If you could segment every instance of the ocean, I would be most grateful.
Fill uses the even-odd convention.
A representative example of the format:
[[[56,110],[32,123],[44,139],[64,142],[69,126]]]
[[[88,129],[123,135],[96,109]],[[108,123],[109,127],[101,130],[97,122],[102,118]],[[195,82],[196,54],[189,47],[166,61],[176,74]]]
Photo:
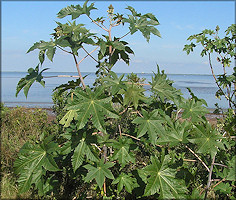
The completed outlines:
[[[33,84],[29,91],[27,99],[24,95],[23,90],[18,94],[18,97],[15,97],[16,87],[19,80],[27,74],[26,72],[1,72],[1,102],[3,102],[5,106],[11,107],[22,106],[30,107],[49,108],[53,106],[52,97],[52,90],[61,84],[66,83],[70,80],[76,79],[71,77],[49,78],[45,78],[46,83],[44,88],[38,83]],[[222,100],[216,99],[215,93],[217,89],[214,79],[211,75],[182,74],[167,74],[168,78],[174,81],[173,86],[181,90],[185,98],[190,97],[188,90],[185,88],[189,87],[195,95],[199,98],[205,99],[208,105],[208,109],[215,109],[215,103],[218,103],[220,107],[224,109],[229,108],[226,100],[222,98]],[[95,73],[87,72],[81,74],[84,75],[88,75],[85,79],[85,85],[92,85],[96,77]],[[66,75],[72,75],[76,76],[78,73],[70,72],[43,72],[45,77],[49,76]],[[137,75],[141,78],[145,78],[147,83],[151,80],[153,73],[140,73]],[[118,73],[118,76],[122,75]]]

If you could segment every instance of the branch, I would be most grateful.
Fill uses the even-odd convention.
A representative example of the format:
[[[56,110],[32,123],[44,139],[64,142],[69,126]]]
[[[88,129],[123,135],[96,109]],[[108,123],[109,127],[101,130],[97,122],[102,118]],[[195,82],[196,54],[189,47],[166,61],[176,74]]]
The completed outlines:
[[[204,166],[207,170],[209,173],[210,171],[210,169],[208,167],[196,153],[186,145],[184,146],[199,160]]]

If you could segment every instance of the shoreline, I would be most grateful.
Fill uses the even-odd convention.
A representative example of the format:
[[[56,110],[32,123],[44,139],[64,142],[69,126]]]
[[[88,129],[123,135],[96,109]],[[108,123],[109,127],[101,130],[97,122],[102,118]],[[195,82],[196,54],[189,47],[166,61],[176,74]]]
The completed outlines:
[[[28,107],[22,106],[18,106],[19,107],[23,107],[24,109],[29,110],[42,109],[42,110],[47,112],[48,117],[48,121],[51,122],[55,120],[56,118],[56,114],[54,113],[52,108],[35,107]],[[209,111],[210,112],[205,115],[206,119],[213,125],[216,125],[218,120],[218,119],[222,119],[223,117],[223,115],[221,114],[215,114],[213,113],[214,109],[208,109]],[[8,107],[10,109],[18,108],[17,107],[17,106],[13,107],[14,106],[5,106]],[[182,112],[180,112],[180,118]]]

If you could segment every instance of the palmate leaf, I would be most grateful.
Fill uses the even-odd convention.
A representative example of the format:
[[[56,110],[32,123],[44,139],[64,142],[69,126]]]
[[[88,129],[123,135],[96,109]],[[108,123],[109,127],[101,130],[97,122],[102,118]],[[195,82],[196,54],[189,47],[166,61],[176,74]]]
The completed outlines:
[[[83,7],[82,7],[79,5],[73,6],[75,5],[68,6],[65,8],[61,9],[57,15],[58,18],[63,18],[69,15],[73,16],[72,17],[72,20],[77,18],[83,14],[85,14],[89,16],[90,15],[90,11],[94,9],[98,9],[94,7],[94,3],[90,4],[90,6],[87,6],[88,0],[84,3]]]
[[[135,163],[135,159],[134,155],[130,152],[130,145],[133,144],[132,140],[124,137],[123,137],[118,140],[120,141],[114,141],[111,146],[115,149],[114,152],[113,157],[112,155],[112,160],[118,160],[121,165],[121,168],[123,168],[126,164],[130,162]]]
[[[119,94],[123,94],[124,96],[124,105],[133,105],[136,110],[138,106],[140,101],[141,101],[145,102],[147,99],[144,94],[145,89],[133,83],[131,84],[126,84],[126,89],[124,89],[120,90]]]
[[[154,77],[152,77],[152,82],[149,82],[152,88],[152,92],[159,97],[161,101],[170,100],[177,104],[177,106],[179,102],[182,94],[180,90],[178,90],[172,86],[173,82],[168,79],[167,80],[167,75],[163,73],[160,73],[158,64],[157,66],[158,68],[158,72],[156,75],[154,72]]]
[[[131,34],[133,34],[138,31],[140,31],[146,39],[148,43],[149,42],[151,33],[159,37],[161,37],[161,35],[157,28],[154,27],[160,24],[159,23],[159,22],[153,14],[149,13],[145,14],[146,15],[141,15],[141,13],[137,13],[133,7],[129,6],[126,9],[130,10],[132,14],[133,15],[128,15],[128,18],[123,18],[122,22],[124,23],[128,23],[130,24],[129,27]]]
[[[92,152],[90,148],[86,142],[86,139],[84,138],[83,137],[80,141],[80,142],[75,149],[72,157],[72,165],[74,172],[81,166],[85,158],[85,154],[86,156],[89,160],[97,162],[98,160],[94,154]]]
[[[69,81],[65,84],[62,84],[54,88],[53,91],[59,90],[58,91],[58,95],[60,95],[64,92],[68,90],[75,89],[75,88],[80,86],[81,82],[81,80],[79,77],[78,79]],[[84,79],[88,76],[87,75],[82,78]]]
[[[110,71],[110,76],[106,76],[103,80],[105,83],[106,84],[105,87],[111,87],[111,89],[112,95],[113,95],[117,94],[120,90],[126,88],[126,87],[123,81],[122,80],[124,76],[124,74],[123,74],[119,77],[118,78],[117,74],[112,71]]]
[[[139,186],[137,182],[136,178],[133,178],[131,173],[126,174],[122,172],[115,180],[113,180],[112,184],[117,184],[118,182],[117,190],[118,188],[118,192],[119,194],[124,187],[125,187],[125,189],[128,193],[132,193],[132,190],[137,187]]]
[[[108,162],[104,163],[104,159],[101,159],[97,164],[97,166],[95,167],[89,164],[88,164],[82,167],[86,168],[89,171],[85,178],[85,182],[89,182],[95,179],[97,183],[100,188],[101,189],[104,183],[106,177],[110,179],[114,179],[114,177],[112,173],[109,169],[115,165],[115,163]]]
[[[189,139],[188,140],[192,143],[197,144],[198,149],[197,152],[198,153],[209,153],[211,156],[212,157],[217,154],[218,148],[223,149],[225,149],[223,143],[220,141],[219,140],[224,138],[222,136],[216,129],[212,128],[209,122],[205,122],[205,126],[203,125],[196,125],[194,130],[193,131],[194,135],[193,138]]]
[[[184,112],[182,114],[182,118],[184,119],[191,118],[191,121],[195,122],[201,120],[200,117],[203,116],[209,112],[206,107],[202,106],[203,103],[201,101],[197,101],[194,99],[189,99],[185,102],[180,104],[182,105],[181,106],[184,110]]]
[[[105,133],[106,133],[106,129],[104,125],[104,121],[105,117],[114,118],[118,118],[119,116],[114,112],[112,107],[111,105],[111,101],[112,97],[107,97],[103,95],[104,89],[105,88],[101,86],[94,91],[87,87],[85,92],[81,88],[77,88],[74,92],[74,97],[72,102],[67,106],[68,112],[71,110],[77,110],[78,115],[76,119],[77,121],[77,125],[78,129],[82,129],[86,124],[89,121],[90,117],[93,124],[97,129]]]
[[[160,198],[163,199],[180,199],[185,197],[185,193],[187,192],[187,188],[186,187],[182,181],[175,178],[176,170],[177,169],[172,169],[168,167],[168,163],[170,162],[170,156],[166,155],[162,161],[155,157],[151,157],[151,162],[152,164],[144,168],[144,172],[143,177],[144,175],[148,176],[147,180],[147,184],[145,189],[144,196],[148,196],[153,195],[157,193],[160,194]]]
[[[160,145],[170,144],[170,147],[178,145],[180,143],[186,143],[188,142],[187,137],[190,133],[190,126],[189,122],[185,121],[182,123],[181,123],[178,121],[174,122],[176,123],[172,123],[172,125],[166,128],[166,133],[168,134],[161,134],[156,143]]]
[[[48,69],[48,68],[43,69],[40,73],[39,70],[39,65],[37,65],[35,69],[31,68],[28,69],[28,73],[30,73],[23,78],[21,78],[17,85],[16,92],[16,97],[17,97],[20,91],[24,88],[24,93],[26,97],[27,98],[29,90],[32,85],[35,81],[39,83],[44,87],[45,87],[45,81],[41,80],[43,79],[42,72]]]
[[[39,42],[34,43],[32,47],[30,47],[30,49],[26,52],[28,53],[36,49],[39,49],[39,60],[42,65],[45,59],[45,52],[47,56],[50,61],[53,61],[53,58],[55,54],[56,49],[56,45],[53,41],[47,42],[46,42],[42,40]]]
[[[236,181],[236,164],[235,166],[236,160],[234,155],[231,160],[227,163],[229,163],[229,170],[228,174],[226,178],[226,180],[235,181]]]
[[[52,140],[49,138],[44,141],[40,144],[33,145],[28,142],[21,148],[19,157],[18,157],[14,163],[14,168],[16,173],[20,175],[18,180],[20,193],[22,193],[28,191],[33,183],[35,183],[35,179],[39,176],[38,172],[42,170],[54,171],[58,171],[60,170],[57,165],[54,159],[54,157],[52,153],[53,151],[57,151],[58,146],[59,145],[53,142],[49,140]]]
[[[77,113],[78,110],[69,110],[65,115],[59,122],[61,124],[65,126],[63,127],[69,127],[71,122],[72,122],[72,120],[77,118],[78,114]]]
[[[158,110],[154,110],[150,113],[149,113],[143,109],[142,112],[143,117],[138,117],[133,120],[132,123],[138,124],[140,125],[138,130],[137,137],[139,138],[146,134],[147,133],[152,144],[156,144],[157,137],[165,133],[165,130],[162,123],[164,122],[160,115],[158,114]]]

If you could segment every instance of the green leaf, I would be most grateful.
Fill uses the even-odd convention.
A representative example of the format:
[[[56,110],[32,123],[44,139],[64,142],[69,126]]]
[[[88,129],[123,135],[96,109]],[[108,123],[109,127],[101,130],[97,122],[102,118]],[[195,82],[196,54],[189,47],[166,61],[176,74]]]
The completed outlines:
[[[177,121],[176,122],[172,124],[174,125],[168,127],[166,131],[167,134],[161,134],[160,138],[158,139],[156,143],[160,145],[164,145],[169,144],[170,146],[171,147],[176,146],[180,143],[188,143],[187,137],[190,133],[190,131],[189,131],[191,127],[190,128],[189,122],[185,121],[182,123],[181,123]]]
[[[133,7],[129,6],[126,8],[131,11],[132,15],[128,15],[129,18],[125,18],[121,21],[124,23],[130,23],[129,28],[132,36],[136,31],[140,31],[143,35],[145,39],[146,37],[147,42],[149,42],[151,33],[159,37],[161,37],[160,33],[155,26],[159,25],[159,23],[155,16],[153,14],[149,13],[145,14],[146,15],[141,15],[141,13],[137,13]]]
[[[117,189],[118,187],[118,192],[119,194],[124,187],[125,187],[125,189],[128,193],[132,193],[132,190],[137,187],[139,186],[136,179],[132,177],[132,174],[130,173],[126,174],[122,172],[112,183],[112,184],[116,184],[118,183]]]
[[[203,108],[202,103],[201,101],[197,101],[194,99],[191,99],[187,100],[188,101],[182,103],[181,106],[184,110],[184,112],[182,114],[182,118],[184,119],[191,118],[191,122],[192,121],[194,122],[199,121],[200,117],[203,116],[209,112],[206,107],[204,107]]]
[[[82,140],[81,139],[79,145],[75,148],[74,153],[72,157],[72,165],[74,172],[81,166],[84,160],[84,156],[86,155],[86,150],[85,152],[86,146],[86,144],[83,137]]]
[[[53,61],[53,59],[56,49],[56,47],[51,47],[50,49],[49,47],[46,53],[47,56],[50,61]]]
[[[141,101],[146,101],[147,99],[144,94],[145,89],[144,89],[141,87],[137,85],[132,83],[133,84],[126,84],[127,88],[128,89],[123,89],[118,93],[120,94],[124,94],[124,105],[130,105],[130,104],[134,106],[134,107],[136,110],[140,102]]]
[[[86,156],[88,160],[95,162],[99,162],[98,161],[97,157],[92,149],[90,142],[91,142],[88,134],[87,136],[82,138],[79,143],[76,147],[72,156],[72,163],[73,171],[75,172],[82,164],[85,159],[85,155]],[[78,140],[77,138],[76,140]]]
[[[134,155],[130,152],[130,145],[133,144],[132,140],[124,137],[120,138],[119,137],[119,141],[115,141],[112,143],[112,147],[115,149],[114,153],[112,157],[112,160],[118,160],[121,165],[121,169],[122,168],[127,164],[130,162],[135,163],[135,159]]]
[[[43,69],[40,73],[39,70],[39,64],[35,69],[31,68],[28,69],[28,73],[30,73],[25,77],[20,79],[20,80],[17,85],[16,92],[16,98],[19,92],[20,92],[23,87],[24,89],[24,93],[27,99],[27,97],[29,89],[35,81],[40,83],[44,88],[45,86],[45,82],[41,79],[43,79],[42,72],[48,69],[48,68]]]
[[[111,91],[113,95],[117,94],[121,89],[125,89],[126,87],[123,81],[122,80],[124,76],[124,74],[123,74],[118,78],[117,74],[114,72],[110,71],[108,76],[107,76],[103,79],[106,84],[105,87],[111,87]]]
[[[77,125],[78,129],[82,129],[86,124],[89,120],[91,120],[94,126],[99,130],[105,133],[106,133],[106,129],[104,123],[104,118],[107,117],[112,118],[116,118],[120,117],[116,114],[115,114],[112,107],[111,102],[112,96],[108,97],[103,95],[104,87],[100,87],[93,91],[89,88],[88,89],[88,86],[84,92],[81,88],[77,88],[74,92],[74,98],[73,100],[67,107],[68,110],[77,110]]]
[[[150,113],[149,113],[143,109],[142,108],[142,113],[143,117],[138,117],[133,120],[132,123],[139,124],[139,126],[137,136],[139,138],[146,134],[147,133],[152,144],[156,144],[157,137],[165,133],[165,131],[162,123],[164,122],[162,118],[158,115],[158,111],[156,110],[154,110]]]
[[[58,171],[60,170],[57,165],[54,159],[53,152],[57,151],[58,144],[55,143],[51,141],[51,137],[47,138],[40,144],[33,145],[28,142],[21,148],[19,156],[15,161],[14,164],[15,173],[20,174],[18,181],[19,185],[19,189],[21,193],[25,192],[29,190],[31,186],[40,174],[42,169],[50,171]],[[39,175],[38,173],[39,171],[40,173]]]
[[[200,99],[196,96],[194,94],[191,90],[191,89],[187,87],[187,91],[188,90],[190,94],[192,99],[195,99],[196,102],[199,101],[203,104],[207,106],[207,102],[203,99]]]
[[[106,177],[110,179],[114,179],[112,172],[108,169],[114,166],[116,164],[108,162],[104,163],[104,159],[101,159],[97,165],[96,167],[92,166],[93,165],[88,164],[84,166],[82,166],[88,170],[88,173],[85,178],[85,182],[89,182],[95,179],[97,183],[100,188],[101,189],[104,183]]]
[[[148,196],[153,195],[157,193],[160,194],[160,198],[163,199],[180,199],[185,197],[184,193],[188,192],[186,187],[182,181],[175,178],[175,176],[177,171],[168,167],[168,163],[170,162],[170,156],[166,155],[162,161],[155,157],[151,157],[151,162],[152,164],[144,168],[145,173],[148,174],[147,184],[145,190],[144,196]]]
[[[223,143],[220,141],[219,140],[223,138],[217,130],[212,128],[209,122],[206,122],[205,125],[195,125],[193,132],[194,133],[193,138],[189,139],[188,140],[192,143],[197,144],[198,148],[197,153],[209,153],[211,156],[212,157],[217,154],[218,148],[225,150]]]
[[[180,90],[178,90],[172,86],[173,82],[168,79],[167,80],[167,75],[163,73],[161,74],[159,71],[159,67],[157,64],[158,69],[158,73],[156,75],[154,72],[154,77],[152,77],[152,82],[149,82],[152,88],[152,92],[158,96],[163,103],[166,100],[170,100],[177,104],[178,104],[179,100],[180,102],[181,96],[182,94]]]
[[[72,20],[77,18],[81,16],[83,14],[85,14],[89,16],[90,15],[90,11],[94,9],[98,9],[94,7],[94,3],[93,3],[89,6],[87,6],[87,2],[89,1],[85,1],[84,5],[83,6],[82,8],[80,5],[73,6],[75,5],[68,6],[65,8],[61,9],[57,15],[58,18],[63,18],[69,15],[73,16],[72,17]]]
[[[74,80],[68,81],[68,83],[64,84],[62,84],[54,88],[53,91],[59,90],[58,91],[58,95],[60,95],[64,92],[68,90],[74,89],[80,86],[81,82],[81,79],[79,78],[74,81]],[[84,79],[88,76],[87,75],[82,78]]]
[[[231,160],[229,162],[229,170],[228,174],[226,178],[226,180],[232,181],[236,181],[236,167],[235,162],[236,164],[235,160],[235,156],[233,156]]]
[[[220,191],[220,193],[226,194],[230,194],[232,189],[232,186],[228,183],[224,183],[222,182],[213,189],[216,191]]]
[[[72,122],[72,120],[77,118],[78,114],[77,113],[78,110],[69,110],[65,115],[60,121],[59,123],[63,125],[65,126],[63,127],[69,127],[71,122]]]

